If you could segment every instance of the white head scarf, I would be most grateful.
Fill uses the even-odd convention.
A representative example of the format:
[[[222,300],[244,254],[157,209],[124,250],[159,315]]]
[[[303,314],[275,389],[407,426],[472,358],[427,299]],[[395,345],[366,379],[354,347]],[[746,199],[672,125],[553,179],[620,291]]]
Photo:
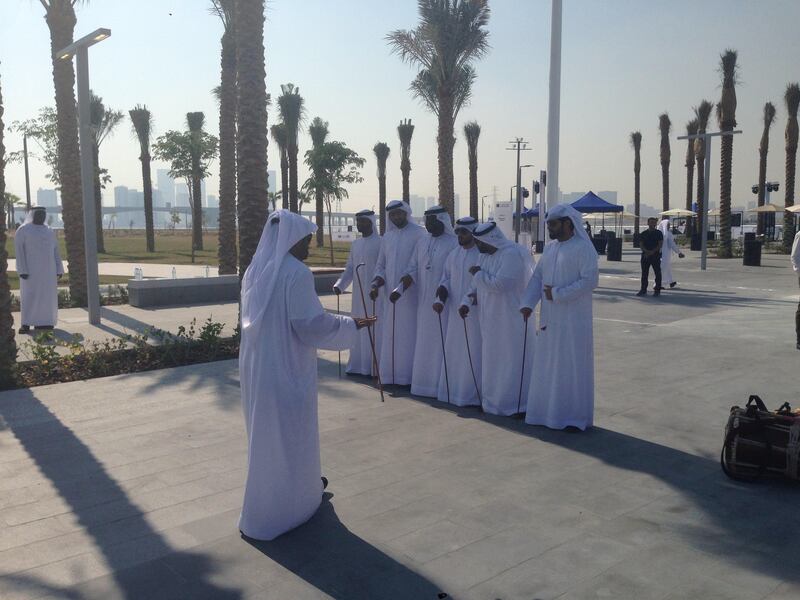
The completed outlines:
[[[366,218],[371,221],[373,230],[373,234],[379,234],[378,228],[376,220],[376,215],[374,211],[368,209],[364,209],[356,213],[355,216],[357,218]]]
[[[572,221],[574,230],[574,235],[578,237],[591,245],[592,243],[587,232],[583,226],[583,219],[582,214],[573,207],[568,204],[560,204],[551,208],[547,213],[547,221],[559,219],[566,217]]]
[[[671,222],[669,218],[665,218],[659,222],[657,229],[662,232],[662,234],[666,240],[668,234],[671,230],[670,226]]]
[[[242,329],[253,326],[262,316],[272,297],[280,269],[291,248],[302,239],[316,231],[317,226],[301,216],[284,209],[279,209],[269,216],[266,223],[254,257],[243,278],[241,295],[242,303]]]
[[[473,232],[478,225],[479,224],[478,220],[470,216],[466,216],[468,217],[463,217],[457,220],[455,229],[463,228]]]
[[[411,218],[412,210],[409,204],[401,200],[392,200],[386,207],[387,220],[386,218],[386,232],[397,231],[398,229],[388,217],[389,212],[396,209],[401,209],[406,212],[409,219],[409,224],[411,224]]]
[[[44,211],[46,214],[46,207],[35,206],[28,210],[24,220],[23,225],[29,225],[33,224],[34,213],[38,211]],[[49,227],[45,221],[41,226]]]
[[[477,225],[473,231],[474,235],[482,242],[498,249],[499,250],[510,246],[513,242],[506,238],[502,231],[495,222],[488,222]]]
[[[453,235],[454,233],[452,222],[450,216],[444,207],[437,205],[425,211],[425,217],[432,215],[444,225],[444,234],[448,234]]]

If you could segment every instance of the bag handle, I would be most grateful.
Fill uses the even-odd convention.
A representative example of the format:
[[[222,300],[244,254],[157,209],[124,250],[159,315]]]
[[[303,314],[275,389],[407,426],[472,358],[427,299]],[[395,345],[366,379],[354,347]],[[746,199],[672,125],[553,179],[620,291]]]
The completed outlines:
[[[791,406],[789,402],[784,402],[777,410],[776,412],[780,414],[791,414],[792,410]]]
[[[754,403],[757,409],[765,412],[769,412],[764,403],[758,395],[752,394],[754,395],[750,395],[746,405],[746,408],[751,406]]]

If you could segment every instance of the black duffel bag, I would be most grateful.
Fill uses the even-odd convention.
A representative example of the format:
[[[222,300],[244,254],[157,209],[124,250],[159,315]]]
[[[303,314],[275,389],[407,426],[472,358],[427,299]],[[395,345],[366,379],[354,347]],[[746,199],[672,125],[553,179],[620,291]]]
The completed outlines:
[[[787,478],[793,480],[800,480],[800,413],[793,411],[787,402],[776,411],[769,411],[758,395],[751,395],[745,408],[732,406],[726,427],[724,443],[721,455],[721,466],[726,475],[736,480],[751,480],[764,476]]]

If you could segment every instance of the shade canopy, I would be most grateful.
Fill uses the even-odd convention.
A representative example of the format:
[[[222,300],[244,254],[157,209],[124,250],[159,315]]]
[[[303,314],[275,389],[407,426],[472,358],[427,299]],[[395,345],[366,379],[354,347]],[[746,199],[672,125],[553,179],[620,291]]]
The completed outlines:
[[[623,206],[613,204],[599,197],[590,190],[582,197],[570,205],[581,213],[619,213],[624,211]]]
[[[769,213],[782,212],[786,209],[782,206],[776,205],[771,203],[767,203],[754,209],[749,210],[748,212],[755,213]]]
[[[796,205],[794,205],[790,207],[786,207],[784,210],[787,212],[796,213],[800,213],[800,204]]]
[[[659,215],[667,217],[691,217],[698,216],[696,212],[680,208],[676,208],[665,211],[660,212]]]

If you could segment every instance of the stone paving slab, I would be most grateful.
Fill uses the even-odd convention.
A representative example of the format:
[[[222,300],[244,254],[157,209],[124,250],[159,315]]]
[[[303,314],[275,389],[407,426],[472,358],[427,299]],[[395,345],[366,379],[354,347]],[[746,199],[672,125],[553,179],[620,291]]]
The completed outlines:
[[[469,600],[624,598],[785,600],[800,597],[800,567],[795,514],[800,497],[798,485],[733,483],[722,475],[717,461],[728,408],[757,392],[772,406],[798,399],[792,377],[799,363],[792,330],[798,283],[781,256],[759,270],[712,259],[705,275],[688,259],[677,265],[681,286],[657,299],[631,297],[637,286],[636,264],[629,253],[624,263],[602,264],[604,273],[595,299],[596,427],[582,434],[557,432],[397,393],[382,402],[367,380],[336,377],[336,352],[320,352],[320,422],[323,468],[331,483],[322,508],[309,523],[271,543],[247,543],[235,531],[246,464],[236,362],[232,361],[0,393],[0,599],[225,598],[364,598],[435,599],[440,593]],[[113,308],[130,321],[179,320],[205,311],[235,318],[235,305],[130,312]],[[331,309],[334,297],[322,300]]]

